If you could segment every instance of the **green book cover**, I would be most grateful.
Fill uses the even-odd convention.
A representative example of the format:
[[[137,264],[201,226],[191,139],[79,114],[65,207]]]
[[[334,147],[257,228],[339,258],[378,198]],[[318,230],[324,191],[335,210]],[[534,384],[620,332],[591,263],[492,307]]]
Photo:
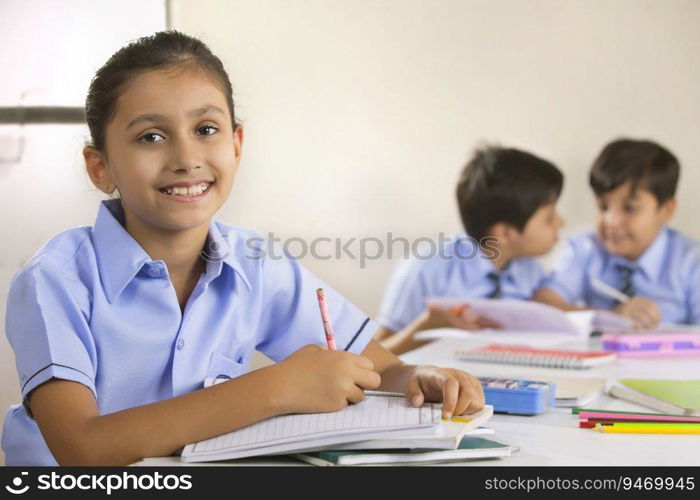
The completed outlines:
[[[437,449],[385,449],[363,450],[328,450],[298,454],[293,455],[298,459],[318,465],[353,465],[376,464],[405,464],[429,462],[435,463],[474,458],[485,458],[503,456],[508,456],[518,451],[518,447],[508,445],[478,437],[472,437],[466,436],[461,440],[458,448],[453,450]]]
[[[683,408],[693,410],[700,410],[700,380],[677,380],[655,379],[637,379],[627,378],[625,379],[620,379],[619,382],[632,389]]]

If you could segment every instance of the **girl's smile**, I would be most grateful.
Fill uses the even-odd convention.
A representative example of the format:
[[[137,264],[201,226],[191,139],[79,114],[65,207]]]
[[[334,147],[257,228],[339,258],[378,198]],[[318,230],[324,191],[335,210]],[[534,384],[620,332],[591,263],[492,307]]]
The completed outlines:
[[[192,203],[200,200],[206,196],[209,192],[211,187],[214,183],[214,181],[197,180],[198,181],[186,182],[180,182],[168,185],[158,189],[165,197],[174,201],[184,203]]]

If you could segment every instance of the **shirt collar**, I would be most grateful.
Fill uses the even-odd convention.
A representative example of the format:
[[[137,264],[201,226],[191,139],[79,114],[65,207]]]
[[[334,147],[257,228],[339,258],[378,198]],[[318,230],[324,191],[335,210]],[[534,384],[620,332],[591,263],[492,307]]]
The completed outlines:
[[[662,270],[663,263],[669,240],[668,229],[664,226],[655,239],[638,260],[637,264],[642,271],[653,281],[657,281]]]
[[[145,264],[153,261],[140,245],[124,228],[124,213],[119,199],[102,200],[92,232],[93,243],[96,250],[98,267],[108,302],[113,302]],[[207,261],[206,280],[209,282],[221,274],[222,263],[227,264],[235,273],[239,275],[250,292],[251,288],[250,281],[231,250],[227,240],[227,234],[223,234],[217,223],[211,220],[207,248],[201,255]]]
[[[517,267],[515,260],[510,262],[504,269],[500,270],[496,269],[491,259],[486,256],[482,249],[473,238],[469,237],[466,232],[460,232],[455,236],[457,243],[460,247],[459,251],[461,255],[471,255],[476,249],[476,272],[468,274],[468,277],[473,277],[473,282],[482,282],[491,272],[499,275],[504,279],[514,282],[517,278]]]
[[[227,264],[241,279],[250,292],[252,289],[249,279],[240,262],[239,258],[231,248],[229,241],[229,231],[227,227],[219,224],[212,220],[210,224],[209,235],[206,252],[208,261],[207,268],[207,274],[216,270],[216,275],[220,274],[221,262]],[[211,260],[218,261],[218,266],[212,264],[209,257],[215,257]]]

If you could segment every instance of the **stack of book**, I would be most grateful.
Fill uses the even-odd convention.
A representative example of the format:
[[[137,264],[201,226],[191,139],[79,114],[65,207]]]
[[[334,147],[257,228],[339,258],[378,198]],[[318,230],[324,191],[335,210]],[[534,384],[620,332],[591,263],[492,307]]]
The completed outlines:
[[[446,422],[442,418],[441,404],[427,403],[419,408],[412,407],[402,394],[367,391],[365,400],[334,413],[303,414],[286,415],[270,418],[224,435],[187,445],[180,456],[183,462],[218,461],[265,455],[287,455],[315,465],[347,465],[439,463],[478,458],[505,457],[518,452],[518,447],[504,444],[481,437],[494,431],[481,426],[493,415],[493,407],[487,405],[483,410],[475,414],[456,417]]]

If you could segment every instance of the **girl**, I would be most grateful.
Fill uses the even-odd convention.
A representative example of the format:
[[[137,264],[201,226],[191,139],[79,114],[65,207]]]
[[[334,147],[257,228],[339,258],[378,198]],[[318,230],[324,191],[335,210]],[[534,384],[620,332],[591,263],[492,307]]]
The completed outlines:
[[[90,86],[86,104],[87,119],[93,142],[83,150],[88,176],[101,191],[119,196],[102,202],[94,226],[69,230],[51,239],[12,280],[7,309],[7,334],[15,353],[24,404],[11,406],[5,418],[2,441],[8,465],[48,465],[57,464],[118,465],[175,453],[186,444],[219,435],[275,415],[308,412],[332,412],[363,399],[364,389],[403,391],[415,407],[427,400],[443,402],[443,416],[481,410],[484,400],[479,381],[459,370],[406,365],[371,339],[378,325],[292,259],[267,256],[260,250],[251,255],[248,241],[261,238],[255,233],[211,220],[229,195],[241,157],[244,130],[236,123],[231,84],[220,60],[201,41],[171,30],[140,39],[116,52],[97,73]],[[331,351],[319,346],[323,338],[315,290],[324,287],[339,350]],[[248,373],[247,364],[256,348],[279,363]]]

